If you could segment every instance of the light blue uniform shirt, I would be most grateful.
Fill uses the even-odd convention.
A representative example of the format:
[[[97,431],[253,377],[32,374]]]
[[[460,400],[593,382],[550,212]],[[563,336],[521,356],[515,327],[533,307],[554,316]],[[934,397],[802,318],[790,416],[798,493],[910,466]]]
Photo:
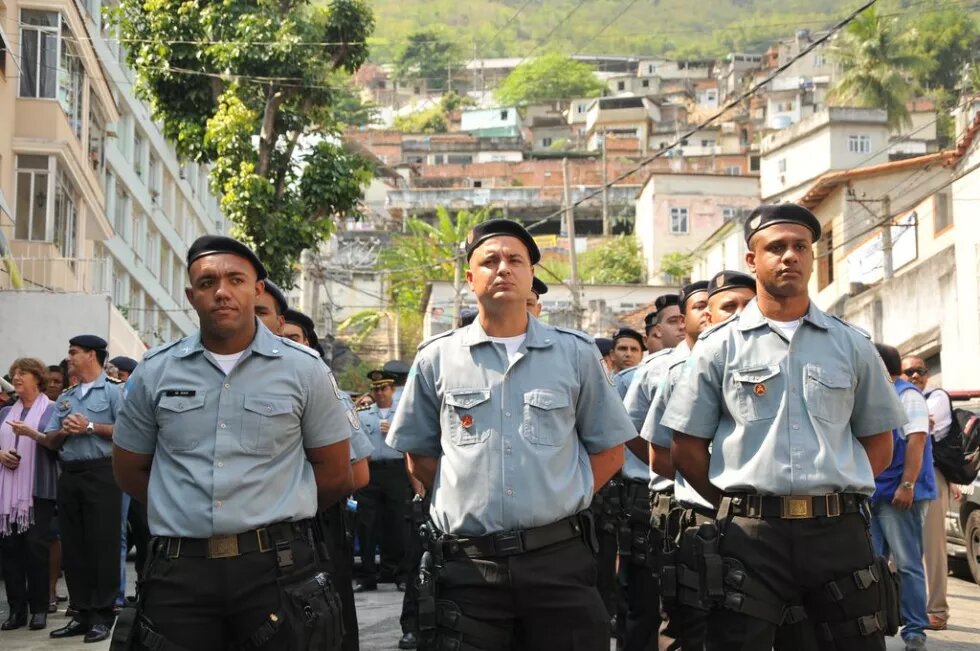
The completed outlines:
[[[709,473],[710,481],[723,492],[744,492],[777,495],[816,495],[842,491],[871,495],[875,487],[870,461],[857,439],[882,433],[904,424],[906,417],[882,362],[865,332],[826,314],[811,303],[791,343],[770,326],[753,299],[739,315],[702,334],[672,394],[661,424],[675,431],[713,441]]]
[[[666,370],[672,349],[664,349],[648,356],[636,367],[628,388],[624,396],[624,402],[627,412],[637,431],[641,428],[650,408],[653,396]],[[649,465],[643,462],[627,448],[626,460],[624,464],[623,474],[631,479],[648,481],[650,490],[661,491],[671,487],[673,482],[668,478],[661,477],[650,470]]]
[[[357,415],[345,409],[342,394],[330,370],[312,349],[274,335],[258,321],[257,335],[227,376],[202,345],[199,333],[148,352],[132,377],[134,383],[115,427],[114,441],[119,447],[138,454],[153,455],[149,487],[148,519],[151,533],[158,536],[205,538],[218,534],[234,534],[284,521],[297,521],[312,517],[317,510],[317,490],[312,467],[304,451],[347,440]]]
[[[438,529],[448,533],[470,536],[546,525],[587,508],[592,500],[593,478],[588,454],[613,448],[637,436],[604,368],[592,338],[579,332],[547,325],[529,316],[527,334],[512,365],[503,344],[491,342],[478,320],[468,326],[435,337],[421,344],[386,442],[399,451],[440,458],[432,493],[431,515]]]
[[[358,412],[363,428],[369,438],[372,448],[371,461],[402,460],[404,457],[403,453],[390,447],[385,440],[385,434],[380,431],[380,424],[382,420],[386,420],[382,415],[381,410],[376,403],[372,403],[368,408]],[[387,420],[391,423],[395,414],[394,404],[389,410]]]
[[[690,356],[691,350],[685,339],[675,348],[667,361],[667,370],[657,390],[646,418],[640,428],[640,434],[643,439],[659,447],[670,449],[672,441],[672,431],[660,424],[673,391],[673,387],[680,376],[686,361]],[[712,510],[713,506],[690,486],[680,473],[676,473],[674,480],[674,496],[685,507],[699,507]],[[651,480],[659,476],[651,471]]]
[[[76,385],[63,392],[55,402],[55,409],[45,430],[48,433],[60,431],[64,418],[73,413],[80,413],[95,424],[114,424],[123,405],[122,384],[108,378],[104,371],[94,381],[86,395],[82,397],[81,385]],[[59,452],[62,463],[112,457],[112,442],[95,434],[82,433],[66,436]]]
[[[350,461],[353,463],[370,457],[372,452],[372,446],[370,440],[365,432],[357,413],[355,405],[351,397],[344,391],[341,399],[349,415],[353,416],[350,420]]]

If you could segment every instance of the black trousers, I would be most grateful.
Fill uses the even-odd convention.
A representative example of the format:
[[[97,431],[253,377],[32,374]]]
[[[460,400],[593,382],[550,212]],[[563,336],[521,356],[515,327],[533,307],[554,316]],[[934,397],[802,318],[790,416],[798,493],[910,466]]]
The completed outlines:
[[[708,619],[707,649],[712,650],[768,651],[773,648],[791,650],[884,651],[884,636],[880,632],[865,636],[842,637],[828,643],[813,632],[822,622],[836,623],[850,621],[877,612],[881,607],[881,596],[876,584],[848,595],[838,602],[832,601],[825,586],[830,582],[850,577],[858,570],[869,567],[874,559],[868,522],[863,513],[850,513],[841,516],[794,520],[733,517],[725,527],[720,549],[721,556],[738,559],[744,565],[748,574],[759,581],[786,604],[803,605],[808,617],[801,624],[779,630],[775,624],[726,609],[713,611]]]
[[[459,648],[492,651],[609,651],[609,619],[595,586],[596,568],[594,554],[582,539],[573,539],[541,549],[507,557],[447,560],[437,579],[436,598],[443,608],[458,609],[463,617],[455,628],[442,619],[437,620],[437,645],[431,648],[441,649],[450,640],[459,640]]]
[[[418,586],[416,582],[424,550],[418,528],[422,524],[413,522],[406,550],[406,565],[409,569],[400,617],[400,624],[403,634],[410,633],[419,634],[418,609]],[[422,514],[429,514],[430,500],[427,494],[420,507]]]
[[[143,614],[152,629],[173,643],[189,651],[230,651],[239,649],[270,615],[280,610],[282,598],[279,584],[280,574],[275,551],[245,554],[237,557],[217,559],[179,557],[172,559],[160,545],[151,554],[143,587]],[[316,572],[314,553],[309,544],[301,540],[292,540],[291,545],[294,564],[289,574],[312,576]],[[307,651],[289,648],[288,642],[277,635],[260,648],[264,651]]]
[[[361,574],[369,582],[380,578],[389,581],[405,581],[409,571],[406,562],[406,544],[409,533],[409,516],[412,491],[403,460],[369,461],[370,483],[354,495],[358,505],[356,530],[359,539],[361,554]],[[373,552],[380,543],[381,551],[381,568],[377,567]]]
[[[318,512],[330,557],[330,568],[334,585],[341,600],[344,626],[343,651],[357,651],[359,647],[359,637],[358,622],[352,582],[353,562],[351,539],[348,529],[345,500],[340,502]]]
[[[619,617],[620,637],[624,651],[656,651],[658,647],[658,631],[660,623],[660,607],[661,601],[659,571],[654,568],[656,557],[661,547],[660,533],[651,528],[649,503],[646,496],[646,486],[643,486],[642,497],[629,505],[629,519],[619,531],[619,546],[620,554],[617,575],[623,601]]]
[[[101,623],[111,624],[114,618],[113,607],[119,589],[120,569],[121,493],[113,478],[111,460],[107,458],[82,470],[72,469],[71,464],[64,464],[58,485],[58,507],[63,547],[63,565],[72,602],[77,610],[80,623],[90,626]]]
[[[620,524],[619,519],[621,512],[620,494],[621,490],[619,478],[613,478],[598,491],[590,508],[594,516],[598,549],[596,557],[597,569],[597,588],[610,618],[616,615],[620,608],[621,598],[619,585],[617,579],[616,560],[618,552],[618,532]]]
[[[49,581],[49,526],[55,510],[55,500],[33,498],[34,522],[29,528],[0,538],[0,558],[2,558],[2,576],[11,615],[29,612],[33,614],[47,613]]]

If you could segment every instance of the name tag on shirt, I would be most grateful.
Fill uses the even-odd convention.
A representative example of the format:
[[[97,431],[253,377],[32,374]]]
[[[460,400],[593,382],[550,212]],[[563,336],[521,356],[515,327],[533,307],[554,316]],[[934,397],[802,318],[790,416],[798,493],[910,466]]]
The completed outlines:
[[[196,395],[196,390],[168,390],[163,393],[167,397],[192,397]]]

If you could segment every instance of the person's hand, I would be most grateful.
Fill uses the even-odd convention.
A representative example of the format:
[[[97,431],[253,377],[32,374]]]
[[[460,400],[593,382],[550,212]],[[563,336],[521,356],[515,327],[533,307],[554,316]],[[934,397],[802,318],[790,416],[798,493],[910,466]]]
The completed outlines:
[[[892,504],[895,508],[901,511],[906,511],[910,509],[912,505],[914,494],[914,487],[909,488],[899,485],[899,486],[895,493]]]
[[[22,421],[11,421],[10,424],[13,431],[16,436],[23,436],[35,440],[37,439],[35,430]]]
[[[379,426],[380,432],[386,434],[390,429],[390,422],[387,420],[381,420]]]
[[[69,415],[63,421],[63,429],[70,434],[79,434],[83,433],[89,421],[81,414],[76,412]]]
[[[15,454],[13,450],[6,449],[4,450],[0,450],[0,465],[1,465],[11,470],[16,470],[20,463],[20,458]]]
[[[951,496],[954,501],[958,501],[962,500],[963,496],[963,492],[961,486],[957,484],[950,483],[949,485]]]

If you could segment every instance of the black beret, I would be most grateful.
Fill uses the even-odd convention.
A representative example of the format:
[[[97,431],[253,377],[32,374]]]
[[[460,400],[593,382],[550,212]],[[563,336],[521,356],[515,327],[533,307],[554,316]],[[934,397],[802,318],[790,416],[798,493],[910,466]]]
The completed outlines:
[[[658,297],[655,301],[655,314],[670,306],[679,305],[679,296],[676,294],[666,294]]]
[[[95,335],[79,335],[69,339],[69,344],[90,350],[105,350],[107,347],[107,342],[103,339]]]
[[[595,344],[599,350],[601,355],[604,356],[609,354],[613,347],[613,340],[609,338],[595,338]]]
[[[393,384],[396,379],[395,374],[380,369],[376,369],[367,373],[367,378],[371,380],[373,387],[383,386],[389,384]]]
[[[119,370],[131,373],[134,371],[138,364],[138,363],[135,359],[125,356],[118,356],[109,360],[109,363]]]
[[[748,274],[737,271],[724,270],[714,275],[708,285],[708,293],[709,297],[722,291],[738,288],[747,288],[756,291],[756,282],[755,278]]]
[[[691,296],[699,292],[707,292],[708,281],[697,281],[684,286],[678,296],[678,305],[682,312],[686,310],[686,303]]]
[[[531,264],[537,264],[540,259],[540,252],[530,233],[522,226],[514,221],[506,219],[492,219],[476,225],[469,233],[465,249],[467,260],[471,259],[474,250],[487,239],[497,236],[511,236],[520,239],[526,246],[528,250]]]
[[[821,237],[821,227],[819,221],[808,209],[793,203],[783,203],[781,204],[764,204],[754,209],[745,222],[743,227],[745,240],[747,244],[754,234],[770,226],[782,223],[790,223],[802,225],[809,229],[812,234],[814,243]]]
[[[315,332],[315,326],[311,318],[297,310],[291,309],[287,309],[283,314],[285,322],[296,325],[302,328],[307,339],[309,347],[316,349],[319,347],[319,340]]]
[[[467,307],[460,310],[458,318],[458,327],[463,327],[472,324],[478,315],[478,309]]]
[[[200,258],[215,254],[232,254],[245,258],[252,264],[259,280],[264,280],[268,275],[266,269],[253,251],[243,243],[229,237],[217,235],[205,235],[196,239],[189,248],[187,255],[187,267],[190,268],[194,261]]]
[[[541,280],[535,276],[532,281],[532,291],[539,297],[547,293],[549,289],[547,285]]]
[[[266,293],[273,297],[280,315],[284,314],[289,308],[287,301],[283,292],[274,282],[266,278],[264,281],[265,289]]]
[[[645,329],[648,330],[656,324],[657,310],[655,309],[651,312],[647,313],[644,319]]]
[[[391,374],[394,376],[403,375],[407,376],[411,369],[409,364],[401,360],[390,360],[383,365],[382,370],[387,373]]]
[[[630,328],[621,328],[612,336],[612,341],[615,343],[618,339],[625,338],[630,338],[634,339],[639,343],[641,348],[645,348],[645,339],[640,333]]]

